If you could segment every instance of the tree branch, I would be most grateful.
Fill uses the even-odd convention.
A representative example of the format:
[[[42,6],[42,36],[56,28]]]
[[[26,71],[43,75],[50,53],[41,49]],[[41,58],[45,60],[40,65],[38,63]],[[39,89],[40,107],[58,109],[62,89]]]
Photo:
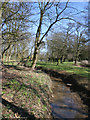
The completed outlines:
[[[8,18],[10,18],[14,15],[17,14],[21,7],[21,2],[18,9],[18,10],[10,15],[3,21],[2,26],[3,27],[6,22],[11,20],[13,20]]]

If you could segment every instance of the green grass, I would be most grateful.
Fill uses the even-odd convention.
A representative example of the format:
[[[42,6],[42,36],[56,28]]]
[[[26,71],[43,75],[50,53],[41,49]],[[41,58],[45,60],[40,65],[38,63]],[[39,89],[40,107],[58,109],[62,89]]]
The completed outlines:
[[[17,65],[18,62],[14,61],[5,62],[4,60],[4,64],[7,65]]]
[[[64,62],[63,64],[59,64],[58,67],[56,63],[47,63],[43,62],[39,62],[38,61],[37,66],[46,67],[44,68],[49,68],[57,70],[64,71],[71,73],[74,73],[84,77],[86,77],[90,79],[90,69],[85,67],[79,67],[72,65],[75,63],[71,62]]]
[[[37,62],[36,66],[40,66],[43,67],[57,70],[64,71],[71,73],[74,73],[84,77],[86,77],[90,79],[90,68],[84,67],[79,67],[72,65],[75,63],[71,62],[64,62],[63,64],[59,64],[57,67],[57,63],[53,63],[47,62],[48,63],[44,62]],[[13,63],[11,60],[9,63],[9,65],[13,65]],[[27,65],[30,66],[31,66],[31,62],[28,62]],[[14,63],[15,66],[17,64],[15,63]],[[6,64],[8,64],[7,62]]]

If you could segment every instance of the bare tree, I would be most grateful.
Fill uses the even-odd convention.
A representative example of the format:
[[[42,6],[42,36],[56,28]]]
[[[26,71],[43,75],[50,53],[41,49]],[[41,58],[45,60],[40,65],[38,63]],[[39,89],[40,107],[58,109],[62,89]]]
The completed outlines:
[[[40,12],[39,13],[40,17],[39,19],[39,23],[37,29],[35,40],[35,47],[34,52],[32,65],[32,69],[34,69],[36,65],[37,60],[38,52],[40,46],[43,41],[43,40],[53,26],[58,22],[59,22],[64,19],[74,20],[75,21],[72,17],[68,17],[70,16],[64,14],[64,13],[68,7],[69,0],[65,3],[57,2],[58,3],[52,2],[50,2],[50,0],[47,1],[49,2],[38,2]],[[47,29],[43,34],[42,36],[42,27],[44,23],[45,25],[47,24]],[[47,23],[47,21],[48,19],[49,23]],[[63,14],[65,15],[62,15]]]
[[[57,59],[57,65],[59,65],[59,62],[63,63],[63,61],[67,54],[67,41],[65,33],[64,33],[58,32],[60,33],[56,33],[52,35],[51,36],[48,40],[47,42],[48,44],[48,53],[49,51],[51,58],[54,59],[52,60]]]
[[[30,7],[29,9],[30,5],[29,4],[29,8],[27,3],[23,3],[19,2],[20,3],[15,2],[11,3],[7,2],[2,2],[2,58],[3,58],[6,51],[12,47],[10,46],[16,46],[18,43],[15,42],[22,41],[28,39],[29,34],[28,36],[27,31],[27,30],[29,26],[28,25],[29,20],[28,17],[30,17]],[[12,52],[8,53],[10,54]],[[8,55],[10,56],[12,55],[10,55]],[[3,62],[3,59],[2,60]]]
[[[73,48],[74,56],[75,64],[76,66],[77,62],[79,59],[80,54],[83,47],[84,45],[85,47],[85,45],[88,41],[86,38],[87,35],[84,34],[86,34],[85,29],[81,28],[83,27],[78,24],[77,23],[75,28],[76,30],[76,35],[74,37],[74,41]]]

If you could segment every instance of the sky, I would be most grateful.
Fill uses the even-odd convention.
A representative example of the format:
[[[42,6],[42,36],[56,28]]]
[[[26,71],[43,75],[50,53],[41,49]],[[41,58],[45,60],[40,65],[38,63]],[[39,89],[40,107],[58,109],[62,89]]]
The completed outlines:
[[[39,22],[40,21],[37,19],[39,19],[40,15],[37,13],[39,13],[39,9],[37,9],[37,5],[39,4],[35,3],[34,4],[34,8],[32,12],[35,14],[36,12],[37,14],[35,16],[31,17],[30,16],[30,20],[34,20],[32,19],[37,20],[38,20],[37,22],[34,23],[37,24],[32,27],[34,28],[30,27],[29,28],[28,30],[30,30],[28,31],[34,34],[36,34],[37,29]],[[86,9],[85,8],[88,4],[88,2],[70,2],[70,6],[75,8],[81,11],[82,10]],[[55,25],[54,25],[53,29],[54,27],[54,31],[59,32],[61,29],[62,31],[61,26],[67,27],[67,24],[68,20],[62,20],[59,22]],[[74,12],[79,12],[75,10],[76,9],[72,10],[72,12],[69,8],[66,14],[66,16],[69,16],[70,15],[70,11],[71,12],[74,14],[76,13]],[[82,17],[80,15],[76,15],[75,18],[77,20],[81,22],[82,21],[83,21]],[[44,33],[47,29],[47,28],[44,24],[42,27],[42,33]],[[53,13],[52,14],[52,18],[55,14],[54,13],[54,8],[52,8]],[[49,25],[49,22],[45,21],[46,24]],[[52,33],[50,32],[47,34],[49,35]],[[64,16],[62,13],[62,18]],[[45,37],[43,40],[45,41]]]
[[[14,0],[10,0],[12,2],[38,2],[38,0]],[[69,2],[89,2],[89,0],[69,0]],[[66,2],[68,0],[55,0],[55,2],[62,1],[62,2]],[[40,2],[47,1],[49,0],[40,0],[39,0]],[[0,0],[3,1],[9,1],[9,0]],[[52,3],[53,1],[54,0],[50,0]]]
[[[88,2],[72,2],[70,3],[72,7],[76,8],[81,11],[81,10],[85,10],[84,9],[88,4]],[[79,21],[83,21],[83,19],[80,15],[82,14],[78,15],[76,15],[75,18],[76,19]],[[68,21],[67,20],[63,20],[59,22],[64,25],[65,27]],[[34,27],[35,28],[30,30],[35,33],[37,29],[38,28],[34,26]],[[35,16],[31,18],[34,19],[32,18],[37,19],[39,18],[39,14],[38,14]],[[43,33],[44,31],[45,33],[46,28],[44,25],[42,28]],[[38,12],[34,10],[33,12],[36,13],[34,12]],[[76,11],[73,11],[73,13],[76,12]],[[49,24],[48,22],[47,24]],[[69,9],[69,11],[70,11],[70,10]],[[77,12],[78,12],[79,11],[77,11]],[[38,25],[38,24],[37,23],[37,25]]]
[[[66,14],[67,14],[67,16],[71,15],[68,13],[72,12],[73,14],[78,13],[78,11],[82,11],[86,9],[85,8],[88,6],[88,2],[70,2],[70,6],[75,8],[79,10],[77,11],[78,10],[75,10],[75,9],[71,11],[69,8]],[[55,25],[54,24],[54,29],[57,33],[57,30],[59,32],[61,28],[61,26],[62,26],[66,27],[68,22],[68,20],[62,20]],[[77,21],[82,22],[83,22],[82,14],[83,16],[84,14],[83,13],[79,15],[79,14],[75,15],[75,17],[74,17]],[[38,24],[38,21],[37,24],[36,22],[37,26],[34,26],[33,30],[32,28],[30,29],[29,30],[35,34],[36,33]],[[47,29],[47,28],[44,24],[42,27],[42,33],[44,33]],[[37,15],[33,17],[31,18],[34,19],[32,18],[37,19],[40,17],[38,13]],[[39,12],[39,8],[38,10],[36,9],[37,10],[34,9],[33,13],[37,13]],[[49,36],[51,32],[49,32],[48,34]],[[44,49],[41,51],[45,51],[45,47]],[[34,7],[38,6],[36,5],[36,3]],[[49,24],[47,21],[46,24]],[[44,40],[45,42],[45,37]],[[71,22],[70,20],[69,22]],[[88,16],[88,13],[87,14]],[[62,16],[63,16],[63,15],[62,14]],[[60,26],[60,24],[61,24],[61,25]]]
[[[88,6],[88,2],[71,2],[72,7],[78,8],[78,10],[82,11],[83,10]],[[62,31],[61,28],[62,24],[65,28],[67,25],[68,20],[62,20],[61,22],[60,20],[61,26],[59,27],[60,26],[57,27],[56,25],[57,33],[59,30]],[[76,15],[75,19],[76,19],[81,22],[83,23],[83,18],[80,16],[85,14],[79,14],[81,15]],[[42,48],[42,52],[45,52],[46,51],[45,47],[43,50]],[[45,27],[43,27],[43,32],[45,29]],[[86,13],[87,15],[89,14],[87,13]],[[57,24],[58,24],[58,23],[57,22]],[[55,29],[54,28],[54,30],[55,30]],[[44,40],[45,42],[45,39]]]

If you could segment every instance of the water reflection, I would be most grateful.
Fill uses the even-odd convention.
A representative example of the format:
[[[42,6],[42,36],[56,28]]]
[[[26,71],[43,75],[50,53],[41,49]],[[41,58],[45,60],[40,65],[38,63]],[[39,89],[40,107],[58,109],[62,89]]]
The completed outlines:
[[[53,90],[54,98],[51,104],[52,110],[52,114],[54,117],[55,118],[62,118],[60,119],[64,120],[64,118],[86,118],[87,116],[87,112],[86,114],[80,106],[78,106],[78,103],[76,103],[72,96],[72,94],[69,88],[65,86],[63,82],[59,82],[53,81]]]

